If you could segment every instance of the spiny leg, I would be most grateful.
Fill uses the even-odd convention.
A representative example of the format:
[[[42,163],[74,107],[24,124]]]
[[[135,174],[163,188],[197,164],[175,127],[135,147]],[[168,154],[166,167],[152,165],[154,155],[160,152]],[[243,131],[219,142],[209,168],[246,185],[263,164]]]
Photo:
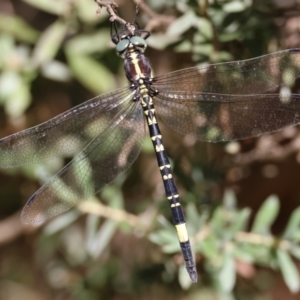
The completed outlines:
[[[174,225],[175,225],[181,249],[185,262],[188,273],[190,277],[193,282],[197,282],[197,272],[193,257],[190,243],[186,227],[186,223],[183,211],[180,202],[178,191],[174,180],[172,174],[170,163],[162,142],[162,138],[159,127],[156,120],[154,107],[152,98],[148,96],[144,96],[142,100],[142,104],[145,116],[147,120],[148,125],[151,139],[156,153],[158,164],[164,184],[166,194],[171,210]]]

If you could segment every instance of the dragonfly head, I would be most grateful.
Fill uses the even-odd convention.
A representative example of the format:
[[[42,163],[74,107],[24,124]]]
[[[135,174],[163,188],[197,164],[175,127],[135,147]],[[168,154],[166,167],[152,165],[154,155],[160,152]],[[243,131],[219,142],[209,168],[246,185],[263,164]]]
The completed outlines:
[[[123,36],[120,41],[116,44],[116,50],[117,54],[121,56],[121,57],[125,57],[126,55],[129,51],[133,51],[141,53],[144,53],[146,49],[147,45],[145,39],[140,36],[132,35],[134,36]]]

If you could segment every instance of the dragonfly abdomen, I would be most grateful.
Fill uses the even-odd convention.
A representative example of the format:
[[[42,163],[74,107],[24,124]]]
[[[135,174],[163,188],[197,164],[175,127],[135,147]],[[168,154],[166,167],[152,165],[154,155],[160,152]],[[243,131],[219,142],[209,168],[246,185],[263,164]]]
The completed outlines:
[[[188,234],[186,227],[186,223],[177,188],[173,177],[170,163],[162,141],[162,136],[156,119],[154,106],[152,97],[146,94],[147,87],[143,84],[141,84],[142,96],[140,100],[149,129],[150,135],[156,154],[158,164],[163,181],[166,195],[170,206],[173,222],[175,226],[181,249],[185,262],[187,270],[192,281],[197,282],[197,273],[193,257]]]

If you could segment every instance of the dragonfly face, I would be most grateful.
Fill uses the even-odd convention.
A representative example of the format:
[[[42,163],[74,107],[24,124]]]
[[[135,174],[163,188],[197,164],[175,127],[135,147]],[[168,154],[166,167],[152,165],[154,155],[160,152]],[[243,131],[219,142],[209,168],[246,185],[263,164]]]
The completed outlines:
[[[140,53],[144,53],[146,49],[147,45],[146,41],[142,37],[136,36],[124,36],[122,40],[116,45],[116,53],[122,57],[123,58],[125,58],[129,56],[130,52],[134,51]]]
[[[125,72],[130,85],[96,97],[44,123],[4,138],[0,140],[0,167],[7,168],[37,162],[81,150],[74,159],[36,192],[29,200],[23,210],[21,218],[24,223],[40,222],[66,211],[80,202],[95,194],[129,168],[138,156],[147,126],[154,147],[167,198],[188,272],[192,280],[197,282],[197,275],[178,193],[157,121],[156,114],[169,126],[180,133],[193,136],[199,140],[212,142],[236,140],[279,130],[286,126],[300,124],[300,95],[289,93],[277,93],[280,87],[292,86],[293,82],[300,76],[300,49],[287,50],[248,60],[216,64],[203,67],[194,67],[177,71],[157,77],[153,77],[150,65],[144,54],[148,32],[137,30],[135,35],[122,33],[112,36],[118,55],[124,59]],[[141,33],[147,34],[143,39]]]

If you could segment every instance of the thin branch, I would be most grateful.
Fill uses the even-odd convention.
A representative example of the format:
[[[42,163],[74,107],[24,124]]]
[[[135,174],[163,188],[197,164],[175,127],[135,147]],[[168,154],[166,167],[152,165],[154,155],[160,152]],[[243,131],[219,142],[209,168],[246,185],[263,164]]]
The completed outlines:
[[[116,11],[114,11],[118,8],[118,4],[115,2],[106,2],[99,0],[95,0],[99,7],[97,11],[97,15],[98,14],[100,13],[102,8],[105,7],[107,11],[110,16],[109,20],[110,22],[114,22],[116,21],[123,25],[133,34],[134,34],[135,28],[135,26],[134,26],[117,15]]]
[[[137,227],[145,230],[148,225],[141,222],[140,218],[132,214],[126,212],[122,210],[106,206],[98,202],[90,201],[83,201],[78,205],[78,209],[82,212],[96,215],[100,216],[117,221],[118,222],[124,222],[135,228]]]
[[[235,242],[243,243],[260,246],[264,246],[270,248],[286,250],[288,250],[291,248],[292,244],[289,240],[279,238],[269,235],[271,236],[266,236],[250,232],[248,232],[240,231],[235,234],[233,238]],[[214,233],[209,224],[207,224],[193,237],[191,237],[191,241],[195,243],[198,242],[203,241]],[[232,241],[228,242],[232,243]]]
[[[132,0],[132,2],[136,4],[144,13],[150,17],[150,20],[145,29],[145,30],[150,31],[154,28],[159,26],[161,25],[165,26],[169,26],[174,20],[175,18],[172,16],[162,15],[158,14],[152,10],[151,9],[150,7],[141,0]],[[112,22],[116,21],[125,26],[129,31],[133,33],[135,29],[135,27],[131,24],[118,16],[115,11],[118,7],[118,4],[115,2],[106,2],[99,0],[95,0],[99,7],[97,11],[97,15],[98,14],[100,13],[102,8],[105,7],[107,11],[110,16],[110,22]]]
[[[261,136],[257,141],[257,145],[254,149],[250,151],[245,153],[241,153],[236,155],[234,160],[237,164],[242,165],[246,165],[258,161],[269,161],[271,160],[276,161],[280,161],[293,154],[299,152],[300,148],[300,135],[297,131],[296,127],[288,127],[281,131],[273,134]],[[287,140],[291,140],[287,143],[286,141],[282,146],[282,143]]]
[[[150,31],[154,28],[159,26],[161,25],[165,26],[169,26],[175,19],[175,17],[166,15],[162,15],[158,14],[151,9],[147,4],[145,4],[143,0],[131,0],[137,5],[138,5],[143,12],[150,17],[150,20],[145,29],[145,30]]]

